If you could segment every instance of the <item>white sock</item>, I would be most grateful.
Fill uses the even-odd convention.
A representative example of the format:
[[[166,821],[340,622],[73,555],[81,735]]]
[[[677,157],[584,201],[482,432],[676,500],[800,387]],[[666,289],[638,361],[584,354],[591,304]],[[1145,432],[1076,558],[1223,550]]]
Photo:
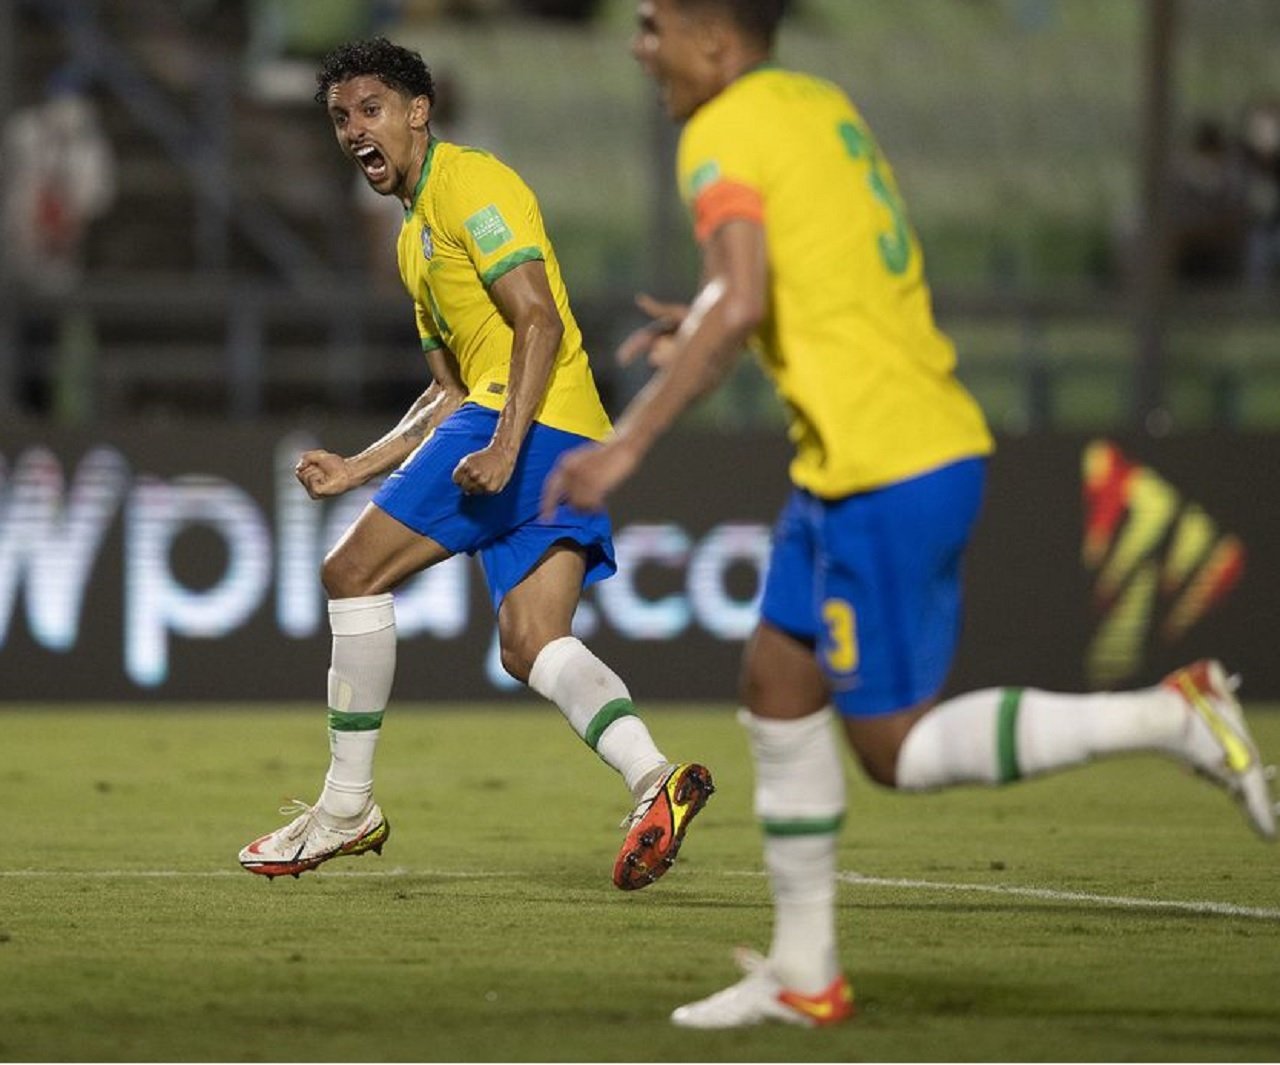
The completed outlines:
[[[374,755],[394,675],[396,655],[396,629],[392,595],[388,594],[332,600],[329,604],[330,625],[333,635],[331,665],[328,676],[329,730],[331,761],[318,806],[329,822],[337,825],[361,817],[371,802]]]
[[[1003,783],[1083,763],[1100,755],[1141,751],[1178,752],[1183,746],[1190,719],[1182,698],[1163,688],[1087,694],[1060,694],[1031,689],[984,689],[943,702],[924,715],[909,732],[899,752],[896,770],[897,788],[920,790],[962,783]]]
[[[764,855],[774,901],[775,920],[769,958],[773,972],[785,987],[808,995],[828,988],[839,972],[835,922],[835,861],[837,836],[845,811],[845,783],[839,748],[831,732],[832,713],[829,708],[804,718],[784,721],[757,717],[742,709],[738,718],[747,728],[756,769],[755,810],[764,830]]]
[[[636,799],[668,761],[658,749],[642,720],[638,717],[626,686],[618,676],[575,637],[567,636],[549,642],[539,653],[530,671],[528,686],[557,705],[577,734],[609,765],[621,774],[628,788]]]

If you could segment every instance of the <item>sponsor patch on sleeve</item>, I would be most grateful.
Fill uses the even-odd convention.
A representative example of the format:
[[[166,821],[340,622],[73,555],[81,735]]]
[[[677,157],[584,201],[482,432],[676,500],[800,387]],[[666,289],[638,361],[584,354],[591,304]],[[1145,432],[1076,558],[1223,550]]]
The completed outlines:
[[[512,240],[514,235],[496,205],[490,204],[466,219],[464,225],[475,241],[480,251],[485,254],[490,254]]]

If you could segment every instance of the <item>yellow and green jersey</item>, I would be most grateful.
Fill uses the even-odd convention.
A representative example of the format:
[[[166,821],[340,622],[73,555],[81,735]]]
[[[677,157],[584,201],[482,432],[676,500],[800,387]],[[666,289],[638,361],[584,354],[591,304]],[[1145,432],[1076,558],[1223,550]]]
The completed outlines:
[[[918,242],[905,217],[892,171],[858,112],[839,88],[825,81],[769,65],[748,72],[696,111],[683,130],[678,153],[679,184],[701,242],[726,220],[747,218],[764,227],[769,266],[769,314],[752,342],[787,409],[795,453],[790,472],[794,483],[824,498],[836,498],[902,480],[958,459],[989,453],[993,443],[978,405],[954,376],[955,348],[935,325]]]
[[[433,139],[398,239],[398,261],[402,280],[415,303],[418,328],[424,352],[445,346],[456,356],[470,401],[497,410],[505,404],[514,334],[491,297],[489,288],[508,271],[528,261],[541,260],[565,330],[536,420],[551,427],[598,440],[611,431],[583,347],[581,332],[572,314],[556,257],[549,241],[535,196],[515,172],[486,152]]]

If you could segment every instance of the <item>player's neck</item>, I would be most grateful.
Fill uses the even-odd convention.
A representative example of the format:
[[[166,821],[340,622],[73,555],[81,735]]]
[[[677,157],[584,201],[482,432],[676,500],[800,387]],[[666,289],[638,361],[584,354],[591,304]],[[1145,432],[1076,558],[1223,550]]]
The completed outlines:
[[[770,53],[756,48],[740,47],[730,51],[724,56],[721,66],[722,90],[735,82],[745,75],[774,62],[773,57]]]

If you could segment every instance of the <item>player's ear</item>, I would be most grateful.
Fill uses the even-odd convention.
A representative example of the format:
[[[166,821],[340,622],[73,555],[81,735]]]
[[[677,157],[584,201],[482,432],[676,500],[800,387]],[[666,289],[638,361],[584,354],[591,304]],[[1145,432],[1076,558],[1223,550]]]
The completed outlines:
[[[699,13],[691,20],[690,27],[697,50],[704,56],[710,59],[717,59],[729,45],[729,36],[733,31],[733,25],[713,7]]]
[[[425,129],[429,121],[431,108],[431,102],[427,96],[421,95],[413,98],[410,105],[409,118],[411,129]]]

